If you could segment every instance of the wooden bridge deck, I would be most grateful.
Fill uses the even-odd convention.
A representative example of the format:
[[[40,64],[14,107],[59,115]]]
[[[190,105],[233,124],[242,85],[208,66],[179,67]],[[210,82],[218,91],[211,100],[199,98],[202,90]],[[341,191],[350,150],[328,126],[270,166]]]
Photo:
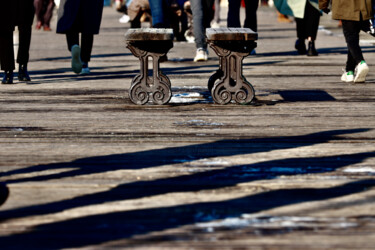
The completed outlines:
[[[275,11],[261,7],[259,11],[259,36],[257,54],[244,59],[244,74],[256,90],[256,101],[251,105],[214,105],[207,91],[208,77],[219,67],[216,55],[211,50],[208,62],[194,63],[195,44],[176,43],[168,55],[169,61],[161,64],[161,69],[171,78],[173,96],[170,104],[137,106],[131,103],[127,93],[131,80],[138,71],[139,62],[125,47],[124,35],[128,25],[118,24],[119,15],[113,9],[105,8],[101,33],[95,39],[91,66],[92,74],[88,76],[77,76],[72,73],[64,36],[40,31],[33,32],[30,65],[32,82],[0,87],[0,181],[7,183],[11,194],[0,210],[0,249],[50,249],[73,248],[101,249],[111,247],[181,249],[303,249],[372,249],[375,241],[375,82],[374,47],[369,44],[362,46],[370,69],[367,83],[354,85],[339,82],[346,58],[344,38],[333,22],[324,17],[321,24],[332,29],[320,31],[317,40],[318,57],[299,56],[294,52],[295,24],[277,24]]]

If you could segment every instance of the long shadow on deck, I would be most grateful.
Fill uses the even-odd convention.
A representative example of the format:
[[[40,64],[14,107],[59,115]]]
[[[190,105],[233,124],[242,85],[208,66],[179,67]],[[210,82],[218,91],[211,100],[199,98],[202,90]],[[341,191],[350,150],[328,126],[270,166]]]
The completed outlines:
[[[239,216],[244,213],[252,213],[277,207],[311,201],[318,201],[358,193],[375,185],[375,180],[364,180],[330,188],[309,188],[274,190],[234,199],[217,202],[206,202],[117,212],[81,217],[60,222],[48,223],[34,227],[32,231],[0,238],[1,246],[12,247],[31,246],[35,248],[49,248],[54,249],[86,246],[116,240],[126,239],[132,236],[169,229],[204,221],[198,214],[214,214],[214,219],[222,219]],[[361,162],[370,157],[375,157],[375,152],[365,152],[363,153],[305,158],[290,158],[245,165],[223,167],[219,169],[204,168],[193,174],[146,181],[139,181],[122,184],[110,190],[52,203],[26,207],[0,212],[0,220],[4,222],[11,219],[37,215],[46,215],[74,208],[116,201],[121,201],[178,192],[191,192],[203,190],[212,190],[263,179],[273,179],[283,175],[296,175],[333,172],[340,168]],[[364,132],[368,129],[353,129],[328,131],[301,136],[253,139],[254,140],[226,140],[210,143],[124,154],[86,158],[71,162],[34,166],[19,170],[5,172],[3,176],[25,173],[36,173],[40,171],[64,168],[78,168],[69,172],[14,180],[8,183],[16,183],[28,181],[44,181],[52,179],[107,172],[122,169],[139,169],[155,167],[167,164],[174,164],[182,160],[186,162],[213,157],[229,156],[308,146],[333,140],[338,140],[345,134]]]

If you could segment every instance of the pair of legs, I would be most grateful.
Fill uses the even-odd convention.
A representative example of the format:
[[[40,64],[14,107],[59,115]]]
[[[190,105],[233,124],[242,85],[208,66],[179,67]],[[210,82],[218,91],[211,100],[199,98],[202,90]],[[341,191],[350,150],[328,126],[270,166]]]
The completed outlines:
[[[298,39],[296,43],[296,48],[299,54],[306,54],[306,53],[310,56],[314,56],[318,54],[315,49],[315,45],[314,43],[316,39],[319,25],[320,17],[320,12],[309,3],[309,1],[306,1],[305,11],[303,19],[299,18],[295,18],[296,23],[297,35]],[[306,51],[305,42],[306,38],[309,42],[309,49]]]
[[[259,1],[257,0],[245,0],[245,7],[246,15],[243,27],[248,28],[249,28],[255,32],[257,32],[257,11],[259,3]],[[241,27],[240,18],[240,14],[241,0],[230,0],[229,2],[229,6],[227,20],[228,20],[227,25],[229,27]]]
[[[44,30],[46,31],[50,31],[50,22],[53,14],[53,10],[55,5],[54,0],[34,0],[35,13],[36,15],[37,21],[36,28],[39,29],[43,26]]]
[[[79,41],[79,32],[75,31],[70,31],[66,33],[68,49],[72,55],[72,68],[75,73],[80,74],[91,74],[88,65],[89,60],[90,62],[93,44],[94,36],[93,34],[81,33],[81,44]]]
[[[69,51],[72,51],[72,47],[75,45],[79,45],[81,44],[81,50],[80,57],[84,66],[87,65],[91,58],[91,54],[93,45],[94,35],[92,34],[81,33],[81,43],[79,41],[79,32],[77,32],[71,31],[66,34],[67,43]]]
[[[14,48],[13,35],[12,30],[7,32],[0,32],[0,60],[1,68],[5,73],[2,83],[13,83],[13,72],[15,68]],[[31,40],[31,34],[32,30],[31,26],[18,26],[19,34],[19,44],[17,56],[17,62],[19,65],[19,72],[18,77],[20,81],[31,81],[27,71],[27,66],[29,59],[29,51]]]
[[[348,53],[345,72],[342,77],[342,81],[349,82],[364,82],[366,78],[367,74],[369,70],[368,66],[365,61],[363,56],[362,51],[359,45],[359,35],[360,31],[368,29],[369,23],[368,21],[363,21],[361,17],[361,20],[359,21],[342,20],[342,24],[343,30],[348,49]]]

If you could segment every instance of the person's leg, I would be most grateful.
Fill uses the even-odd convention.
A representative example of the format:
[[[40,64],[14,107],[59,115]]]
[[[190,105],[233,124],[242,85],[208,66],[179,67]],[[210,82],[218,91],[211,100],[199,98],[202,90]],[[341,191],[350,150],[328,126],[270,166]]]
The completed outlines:
[[[364,82],[366,78],[367,74],[369,70],[368,66],[364,60],[363,54],[361,49],[359,45],[359,34],[361,27],[361,21],[352,21],[342,20],[343,31],[347,45],[348,49],[348,57],[346,65],[346,71],[354,71],[355,76],[354,78],[354,82]]]
[[[32,27],[28,25],[23,25],[25,26],[18,26],[19,34],[19,45],[17,57],[17,62],[19,65],[18,79],[21,81],[29,81],[31,80],[28,73],[27,69],[27,65],[29,60],[29,52],[31,40]]]
[[[257,32],[257,11],[259,3],[259,1],[257,0],[245,0],[246,17],[245,20],[244,27],[246,28],[250,28],[252,31]]]
[[[349,51],[353,58],[354,62],[354,67],[351,67],[353,71],[356,64],[360,63],[364,59],[361,48],[360,49],[359,42],[360,22],[354,21],[352,21],[342,20],[342,23],[343,31],[347,45]]]
[[[40,29],[42,27],[43,23],[43,4],[44,0],[34,0],[35,14],[37,19],[37,23],[35,27],[36,29]]]
[[[193,31],[194,33],[196,46],[199,50],[199,48],[207,49],[207,45],[205,41],[205,32],[204,21],[203,6],[202,1],[204,0],[190,0],[192,13],[193,15],[193,23],[194,27]]]
[[[306,36],[305,29],[305,20],[300,18],[295,18],[296,23],[297,39],[295,45],[296,51],[297,49],[298,54],[303,55],[307,53],[307,51],[305,43]]]
[[[310,56],[315,56],[319,55],[315,48],[315,42],[317,35],[319,25],[320,17],[320,12],[315,8],[307,1],[305,9],[305,18],[304,16],[305,22],[305,28],[306,36],[308,40],[308,48],[307,55]]]
[[[81,73],[82,68],[81,53],[81,49],[79,45],[79,33],[75,31],[72,30],[66,33],[66,37],[68,49],[71,53],[72,58],[71,63],[72,70],[77,74]]]
[[[50,22],[52,18],[54,7],[55,5],[54,0],[48,0],[48,2],[45,13],[43,19],[44,30],[50,31]]]
[[[241,27],[240,18],[240,12],[241,0],[230,0],[232,1],[228,1],[228,6],[227,23],[227,27]]]
[[[211,27],[211,23],[214,17],[214,0],[202,0],[203,9],[204,27],[204,32],[205,34],[205,29]]]
[[[18,26],[19,34],[19,46],[17,58],[17,63],[21,64],[20,65],[27,64],[29,60],[29,53],[30,45],[31,41],[32,27],[28,25],[24,25],[26,26]]]
[[[217,25],[219,24],[221,20],[220,19],[220,13],[221,9],[220,4],[220,0],[215,0],[214,2],[215,10],[214,17],[214,21]]]
[[[13,32],[11,31],[9,32],[0,32],[0,60],[1,68],[4,72],[4,75],[2,81],[3,84],[9,84],[13,83],[13,71],[15,68],[14,57],[13,36]]]
[[[305,18],[304,16],[305,22],[305,27],[306,37],[310,40],[315,41],[316,39],[319,26],[320,16],[320,12],[309,3],[309,1],[308,0],[305,9]]]
[[[149,0],[152,18],[152,23],[153,27],[158,28],[166,28],[170,27],[169,20],[167,9],[170,5],[170,1],[168,0]]]
[[[74,45],[78,45],[79,47],[79,34],[78,32],[70,31],[66,33],[66,38],[68,49],[70,52],[71,50]]]
[[[14,57],[13,36],[13,32],[9,31],[11,32],[0,32],[0,58],[1,70],[6,71],[13,71],[15,68]]]
[[[94,35],[92,34],[82,34],[81,39],[81,58],[82,62],[84,65],[83,67],[85,67],[85,64],[87,65],[91,58],[91,54],[93,45]]]

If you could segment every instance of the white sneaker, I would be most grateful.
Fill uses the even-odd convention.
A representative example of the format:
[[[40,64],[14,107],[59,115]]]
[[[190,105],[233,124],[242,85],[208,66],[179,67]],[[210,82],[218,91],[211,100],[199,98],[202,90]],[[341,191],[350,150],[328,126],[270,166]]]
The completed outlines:
[[[369,70],[369,68],[366,62],[365,61],[361,61],[357,66],[355,70],[355,75],[354,82],[357,83],[365,82],[367,74],[368,74]]]
[[[354,73],[351,71],[347,71],[349,72],[344,72],[341,78],[341,81],[346,82],[353,82],[354,80]]]
[[[203,61],[207,61],[208,59],[208,52],[207,50],[202,48],[198,48],[196,52],[196,55],[194,59],[194,62]]]
[[[81,52],[81,50],[79,46],[77,45],[73,45],[71,49],[72,58],[71,65],[73,72],[76,72],[74,73],[79,74],[81,72],[82,68],[82,64],[80,56]]]
[[[128,23],[130,21],[130,17],[128,15],[124,14],[119,20],[120,23]]]
[[[85,67],[87,68],[82,68],[81,73],[80,71],[80,75],[89,75],[90,74],[90,70],[89,67]]]

